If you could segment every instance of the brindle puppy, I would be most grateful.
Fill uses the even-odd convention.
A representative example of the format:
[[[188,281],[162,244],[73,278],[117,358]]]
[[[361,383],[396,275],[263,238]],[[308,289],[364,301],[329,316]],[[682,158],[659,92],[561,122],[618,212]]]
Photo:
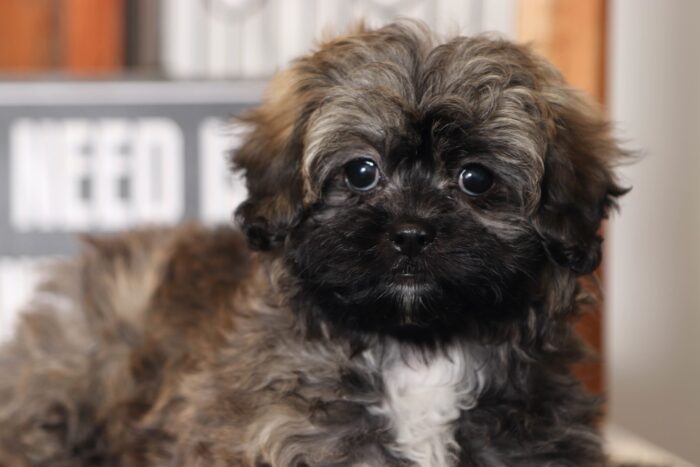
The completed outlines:
[[[623,191],[611,170],[623,155],[600,112],[567,85],[551,66],[524,47],[484,37],[460,37],[440,43],[419,23],[402,22],[373,31],[362,30],[323,44],[316,52],[299,59],[274,79],[263,104],[245,117],[252,129],[232,160],[234,168],[245,172],[250,197],[236,212],[242,231],[186,226],[172,230],[136,232],[112,238],[88,240],[82,256],[55,269],[25,315],[15,337],[0,353],[0,464],[8,466],[546,466],[598,466],[605,463],[596,427],[597,405],[570,373],[570,365],[583,355],[570,323],[581,310],[579,278],[591,274],[601,259],[600,223]]]

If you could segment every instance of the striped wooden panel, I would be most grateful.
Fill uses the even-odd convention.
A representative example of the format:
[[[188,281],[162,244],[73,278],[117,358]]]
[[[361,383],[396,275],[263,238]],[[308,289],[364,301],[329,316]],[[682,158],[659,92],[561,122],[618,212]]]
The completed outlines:
[[[516,0],[202,0],[197,2],[189,0],[161,0],[161,44],[164,70],[168,76],[179,78],[206,77],[266,77],[295,57],[308,52],[318,38],[343,32],[361,19],[370,26],[379,26],[400,17],[420,19],[441,35],[471,34],[494,30],[506,36],[514,36]]]
[[[124,26],[125,10],[124,0],[62,0],[61,7],[63,34],[63,68],[68,72],[81,74],[110,73],[118,71],[122,68],[125,62],[124,39]]]
[[[56,29],[55,13],[52,0],[0,0],[0,72],[24,72],[44,70],[52,66],[55,60],[54,45],[52,38]]]
[[[585,91],[597,99],[600,103],[605,103],[605,53],[606,31],[606,0],[520,0],[519,30],[518,35],[520,40],[532,43],[535,49],[547,57],[561,70],[570,84]]]

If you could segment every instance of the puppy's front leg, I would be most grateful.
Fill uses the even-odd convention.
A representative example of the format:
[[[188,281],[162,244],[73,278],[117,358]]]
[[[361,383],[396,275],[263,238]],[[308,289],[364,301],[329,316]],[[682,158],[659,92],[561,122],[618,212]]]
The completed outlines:
[[[347,403],[324,403],[324,415],[315,414],[318,409],[304,411],[277,403],[257,412],[252,422],[233,428],[230,436],[212,438],[206,428],[185,441],[178,455],[179,462],[173,465],[185,467],[196,467],[208,465],[215,460],[224,460],[214,465],[224,467],[408,467],[412,465],[393,456],[386,447],[384,430],[370,424],[360,416],[353,419],[345,418],[338,413],[340,404],[347,411]],[[335,412],[336,418],[331,414]]]
[[[359,403],[342,400],[324,401],[319,400],[308,402],[296,399],[283,405],[268,406],[264,409],[266,413],[259,417],[248,427],[252,442],[256,447],[255,457],[265,460],[257,465],[273,467],[404,467],[410,465],[392,456],[386,447],[389,437],[382,420],[368,413],[366,407]]]

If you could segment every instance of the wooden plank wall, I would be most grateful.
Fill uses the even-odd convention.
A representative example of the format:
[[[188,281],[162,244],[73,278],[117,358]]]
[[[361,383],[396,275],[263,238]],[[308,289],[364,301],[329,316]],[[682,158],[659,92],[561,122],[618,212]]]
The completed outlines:
[[[124,16],[126,11],[123,0],[62,0],[61,9],[63,16],[62,23],[64,27],[63,36],[64,47],[62,64],[65,71],[76,74],[94,74],[111,73],[119,71],[124,66]]]
[[[55,62],[55,44],[52,40],[57,26],[54,13],[53,0],[0,0],[0,70],[16,73],[34,72],[50,68]]]
[[[604,106],[606,100],[605,77],[606,45],[606,20],[607,0],[519,0],[519,39],[524,42],[528,42],[557,66],[570,84],[585,91]],[[580,365],[576,370],[583,382],[592,392],[600,393],[605,389],[603,367],[605,353],[602,340],[602,320],[603,303],[601,302],[593,313],[586,314],[578,325],[578,331],[599,355],[598,361]],[[602,278],[602,268],[597,272]]]
[[[123,0],[0,0],[0,73],[28,74],[64,72],[68,74],[92,75],[119,72],[124,67],[125,19],[126,8]]]

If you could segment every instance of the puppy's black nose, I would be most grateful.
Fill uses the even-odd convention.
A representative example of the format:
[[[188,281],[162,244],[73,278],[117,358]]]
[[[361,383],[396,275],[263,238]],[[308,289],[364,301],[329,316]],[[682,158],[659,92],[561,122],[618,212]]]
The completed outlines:
[[[415,256],[434,240],[436,234],[434,229],[426,224],[415,222],[403,222],[395,225],[390,232],[390,238],[395,248],[403,254],[409,256]]]

